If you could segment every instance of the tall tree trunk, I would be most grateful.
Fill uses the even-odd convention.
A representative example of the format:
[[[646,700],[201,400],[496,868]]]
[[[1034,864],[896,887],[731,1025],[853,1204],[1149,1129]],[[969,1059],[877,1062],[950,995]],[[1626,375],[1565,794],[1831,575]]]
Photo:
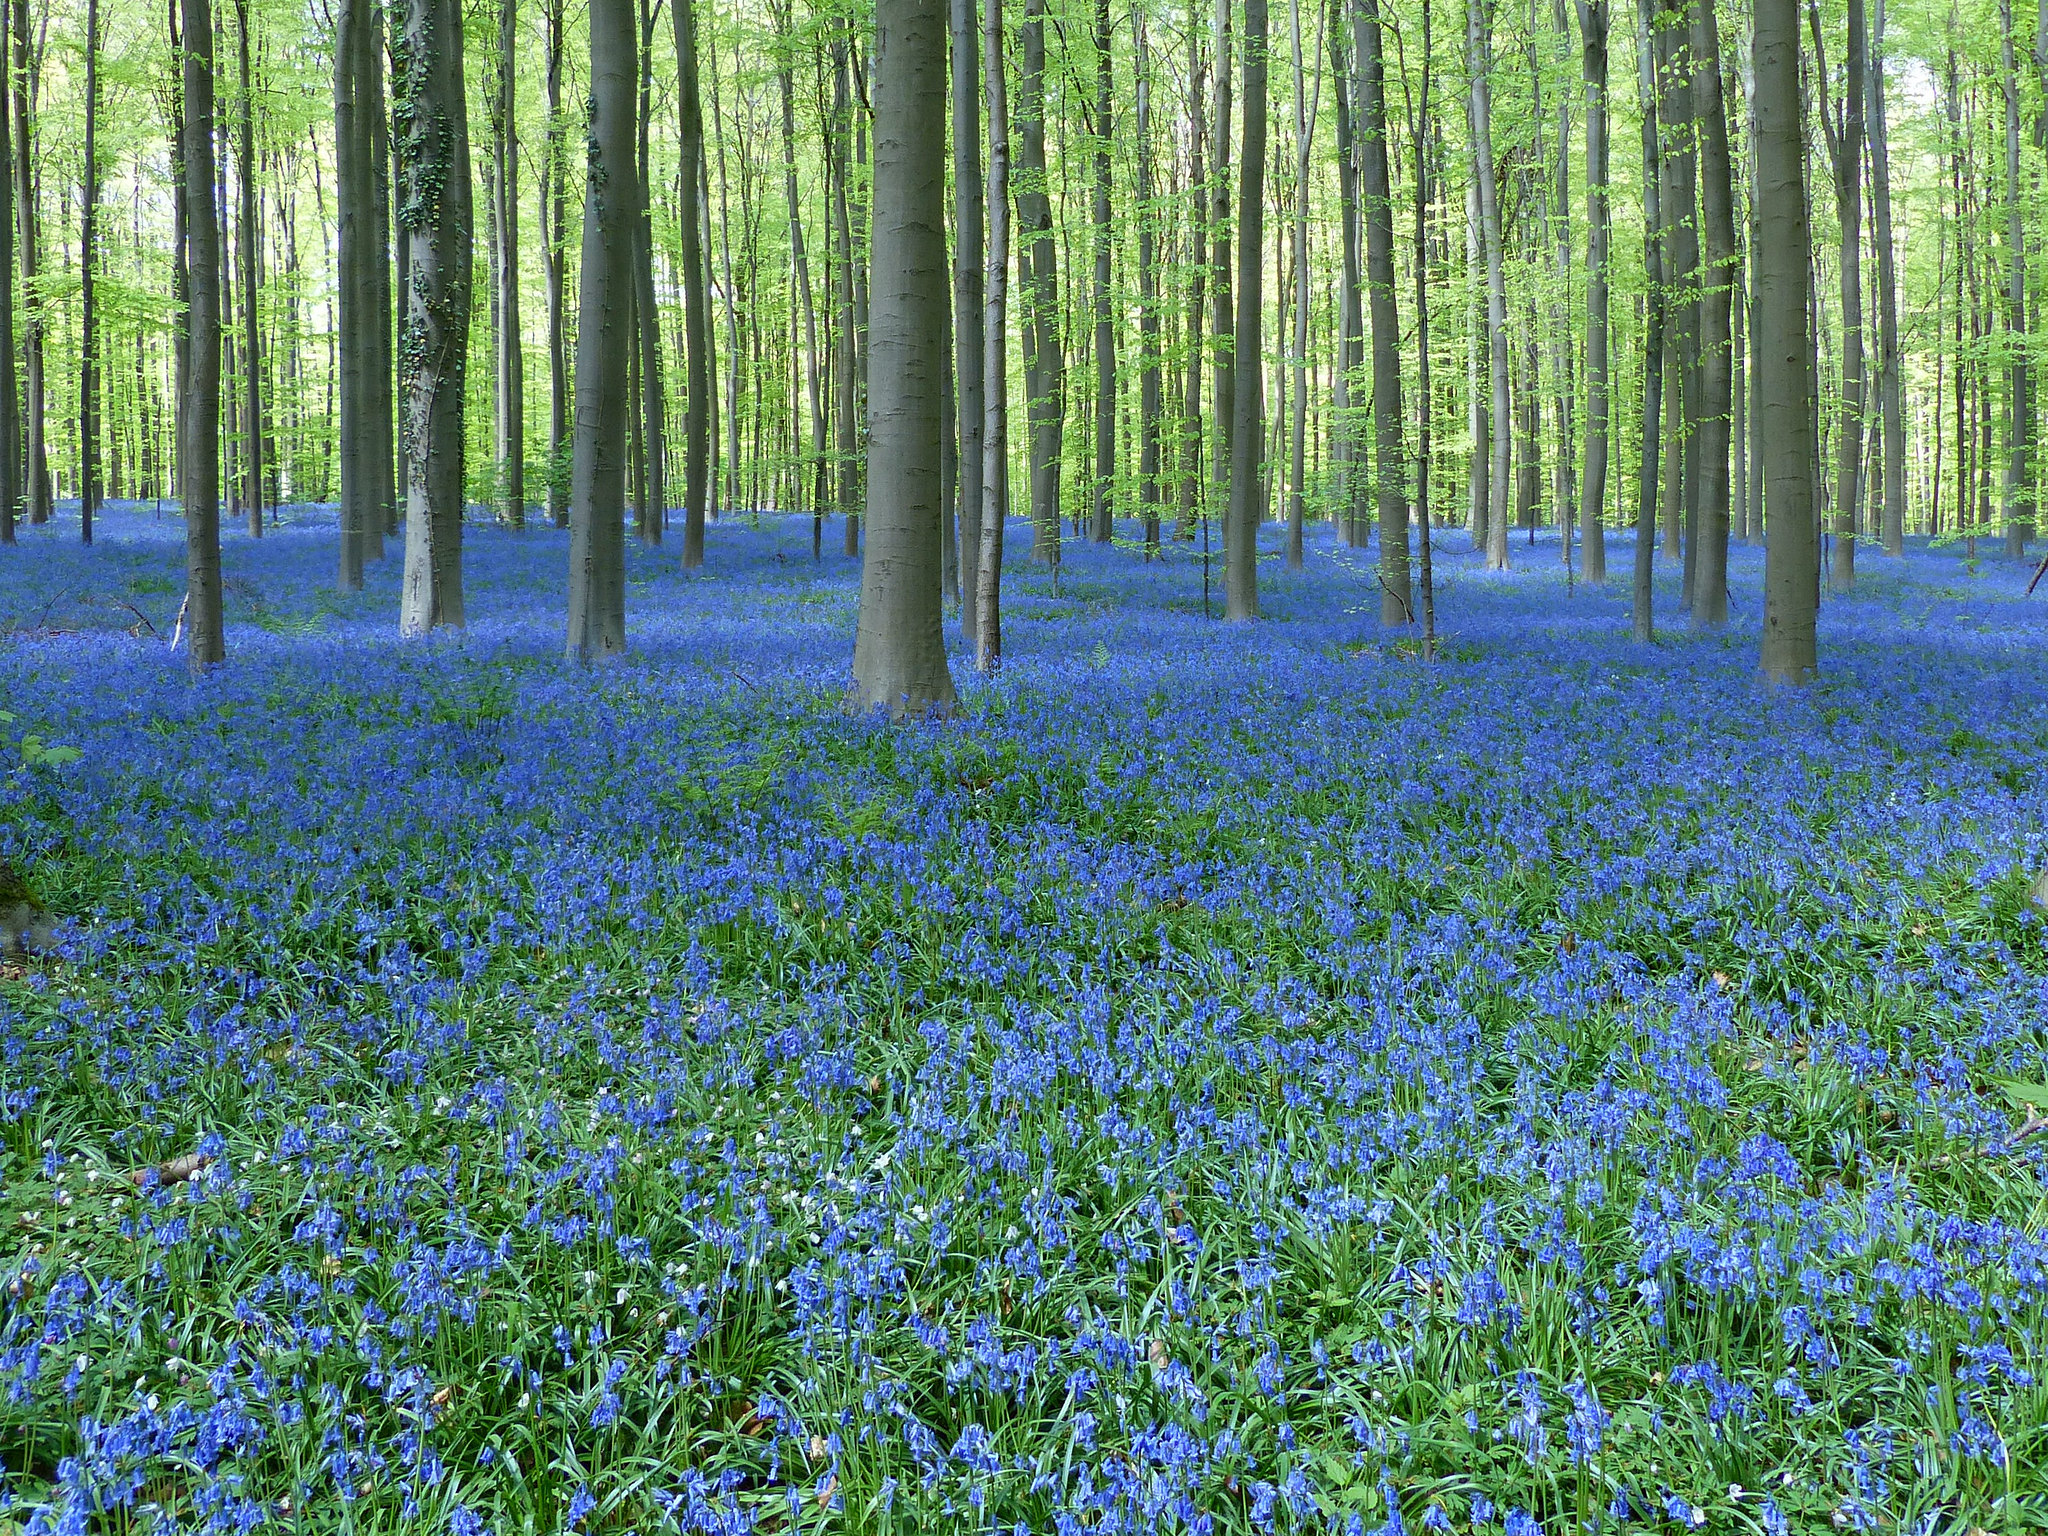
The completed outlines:
[[[652,43],[658,15],[652,0],[643,0],[640,13],[637,145],[639,205],[631,229],[634,248],[633,299],[637,338],[636,364],[639,393],[638,427],[643,448],[639,464],[640,478],[636,483],[640,535],[647,543],[660,543],[665,528],[667,507],[665,378],[660,345],[660,315],[653,282],[652,201],[651,171]]]
[[[1693,10],[1693,41],[1698,73],[1699,155],[1704,241],[1703,291],[1701,301],[1701,372],[1698,447],[1700,494],[1691,614],[1695,624],[1710,626],[1724,624],[1727,617],[1727,559],[1730,513],[1729,460],[1733,379],[1732,307],[1739,269],[1726,108],[1717,23],[1712,4],[1700,3]]]
[[[546,231],[547,337],[549,368],[549,406],[547,491],[549,517],[555,528],[567,527],[569,510],[564,455],[568,448],[569,406],[566,306],[567,125],[563,119],[561,93],[566,35],[565,0],[546,0],[547,51],[546,80],[547,122],[541,203]]]
[[[1883,433],[1882,538],[1886,554],[1902,555],[1907,494],[1900,344],[1898,335],[1896,266],[1893,239],[1887,119],[1884,91],[1886,0],[1876,0],[1872,26],[1872,53],[1869,72],[1868,128],[1870,137],[1873,231],[1877,257],[1879,351],[1877,380]]]
[[[1053,567],[1060,563],[1060,480],[1064,393],[1064,351],[1060,332],[1056,242],[1050,203],[1044,135],[1045,0],[1025,0],[1017,120],[1016,211],[1027,388],[1026,417],[1030,447],[1033,559]]]
[[[1658,127],[1654,0],[1637,0],[1638,91],[1642,144],[1646,296],[1644,321],[1637,522],[1632,585],[1632,635],[1638,643],[1654,640],[1653,565],[1656,541],[1666,321],[1662,152]]]
[[[499,0],[497,66],[494,97],[494,131],[496,212],[499,252],[496,403],[499,426],[499,481],[503,498],[503,515],[511,528],[524,528],[526,504],[524,472],[524,372],[519,295],[518,172],[519,148],[516,117],[517,0]]]
[[[1603,517],[1610,447],[1609,388],[1610,301],[1608,272],[1611,246],[1609,195],[1608,46],[1609,17],[1608,0],[1576,0],[1581,37],[1581,69],[1585,92],[1588,229],[1587,315],[1586,328],[1587,420],[1579,508],[1584,579],[1603,584],[1607,576]]]
[[[211,0],[182,0],[182,70],[184,203],[186,209],[188,394],[182,414],[184,433],[179,449],[181,487],[185,502],[187,589],[185,609],[190,667],[197,673],[225,659],[219,532],[218,460],[221,334],[219,307],[220,259],[215,192],[214,54]]]
[[[1189,271],[1185,379],[1181,420],[1180,457],[1179,537],[1190,540],[1198,518],[1204,521],[1201,453],[1204,440],[1201,383],[1206,356],[1204,328],[1207,276],[1204,235],[1208,192],[1204,156],[1206,129],[1202,106],[1203,73],[1198,29],[1190,25],[1188,118],[1189,156],[1188,216],[1186,266]],[[1205,566],[1205,617],[1207,612]]]
[[[238,188],[237,249],[241,289],[243,461],[243,499],[250,535],[261,538],[264,528],[265,494],[264,472],[266,437],[263,403],[260,295],[261,230],[254,139],[255,100],[251,70],[251,44],[248,0],[235,0],[239,73],[237,181]]]
[[[989,155],[987,193],[988,241],[984,280],[984,370],[983,503],[976,577],[976,615],[974,636],[977,669],[985,674],[996,669],[1001,656],[1000,580],[1007,501],[1007,369],[1006,364],[1007,296],[1010,232],[1009,138],[1002,0],[985,0],[983,19],[983,75]]]
[[[1487,521],[1486,568],[1507,569],[1511,455],[1514,428],[1508,365],[1508,342],[1502,234],[1493,150],[1491,94],[1492,22],[1487,0],[1467,0],[1467,63],[1470,82],[1470,111],[1481,242],[1486,269],[1487,316],[1492,407],[1488,504],[1492,514]]]
[[[832,117],[827,133],[827,155],[833,225],[839,255],[831,264],[839,332],[836,356],[837,376],[835,392],[838,483],[837,501],[844,518],[844,553],[851,559],[859,554],[860,456],[859,389],[862,375],[861,342],[854,281],[856,258],[848,207],[849,152],[853,129],[847,45],[843,34],[835,34],[832,50],[834,91]]]
[[[394,292],[408,292],[404,281],[408,256],[402,241],[397,262],[393,260],[394,203],[391,157],[391,121],[386,111],[385,72],[386,53],[385,6],[372,6],[369,22],[368,58],[358,85],[359,112],[367,110],[371,134],[372,226],[368,252],[371,292],[377,315],[368,344],[374,351],[374,366],[366,368],[367,451],[371,454],[372,503],[377,512],[364,533],[366,559],[382,560],[385,535],[398,533],[400,453],[397,435]]]
[[[1135,114],[1140,324],[1139,489],[1147,560],[1158,553],[1161,541],[1162,401],[1160,296],[1157,267],[1158,212],[1154,205],[1155,192],[1152,159],[1152,91],[1149,43],[1143,6],[1133,7],[1135,94]]]
[[[851,705],[862,710],[886,708],[893,719],[949,710],[955,698],[943,644],[939,577],[941,500],[938,454],[945,372],[941,344],[947,301],[944,219],[946,91],[946,26],[938,8],[921,0],[879,0],[874,59],[875,144],[872,248],[874,280],[869,317],[867,552],[863,566]]]
[[[407,0],[394,93],[404,144],[399,222],[409,250],[404,365],[404,446],[408,466],[405,559],[400,608],[400,634],[413,637],[441,625],[462,626],[464,617],[460,556],[464,484],[464,391],[471,308],[473,257],[471,174],[462,61],[462,12],[457,0]]]
[[[40,72],[40,50],[32,50],[28,0],[15,0],[12,19],[13,37],[12,101],[15,120],[13,175],[23,301],[22,357],[25,391],[22,433],[24,460],[24,491],[29,521],[38,526],[50,520],[53,499],[46,451],[46,383],[44,361],[45,322],[39,282],[39,224],[36,194],[36,88]]]
[[[1400,330],[1394,288],[1393,225],[1384,87],[1383,45],[1378,0],[1357,0],[1358,139],[1365,238],[1365,279],[1372,339],[1372,405],[1375,433],[1373,475],[1379,530],[1380,619],[1384,625],[1405,625],[1414,622],[1412,597],[1400,378]]]
[[[706,168],[698,75],[696,0],[671,0],[679,85],[680,153],[685,191],[679,202],[680,258],[683,270],[686,377],[683,568],[692,569],[703,564],[708,478],[712,362],[708,292],[697,188]]]
[[[2007,461],[2004,488],[2007,554],[2022,557],[2033,536],[2034,491],[2031,466],[2034,424],[2026,313],[2025,232],[2019,180],[2019,110],[2010,0],[2000,0],[2002,82],[2005,120],[2007,235],[2009,262],[2006,302],[2010,360],[2007,411]],[[1852,0],[1852,27],[1860,11],[1861,0]]]
[[[1352,385],[1361,376],[1364,357],[1360,230],[1358,212],[1358,169],[1352,109],[1353,84],[1347,62],[1348,29],[1341,0],[1329,0],[1326,23],[1332,72],[1339,195],[1341,262],[1338,296],[1338,351],[1332,389],[1332,425],[1330,449],[1335,481],[1336,519],[1341,539],[1350,544],[1365,519],[1359,505],[1366,485],[1356,462],[1362,458],[1351,406]]]
[[[1863,0],[1848,0],[1845,78],[1838,113],[1829,104],[1817,4],[1809,0],[1808,18],[1816,46],[1816,78],[1821,81],[1820,114],[1831,158],[1840,238],[1838,263],[1841,307],[1841,388],[1836,438],[1836,477],[1829,582],[1833,590],[1846,591],[1854,587],[1854,552],[1862,487],[1865,379],[1864,373],[1861,228],[1867,33]],[[2017,108],[2008,107],[2008,122],[2012,162],[2017,165]],[[2005,52],[2009,75],[2012,55],[2009,36]]]
[[[1662,548],[1665,556],[1682,559],[1682,595],[1691,603],[1697,546],[1695,537],[1699,503],[1700,340],[1699,251],[1694,63],[1686,0],[1661,0],[1657,28],[1658,57],[1664,61],[1665,78],[1659,96],[1659,117],[1666,147],[1661,159],[1665,180],[1663,197],[1667,343],[1666,417],[1672,451],[1667,460]]]
[[[1113,498],[1116,469],[1117,383],[1115,330],[1111,292],[1112,268],[1111,196],[1113,85],[1110,0],[1096,0],[1094,42],[1096,66],[1095,134],[1093,219],[1094,227],[1094,358],[1096,369],[1095,429],[1095,468],[1092,507],[1091,539],[1106,544],[1113,536]]]
[[[706,47],[706,57],[711,76],[712,113],[718,165],[720,259],[724,289],[723,301],[727,338],[727,391],[724,417],[727,439],[724,504],[730,509],[742,506],[742,443],[741,394],[742,370],[745,358],[741,344],[739,324],[740,304],[732,255],[728,194],[728,164],[723,113],[721,109],[720,76],[715,47]],[[743,165],[741,183],[742,222],[746,223],[748,177]]]
[[[955,247],[953,287],[957,396],[960,599],[963,636],[972,644],[977,637],[978,583],[983,507],[983,444],[986,422],[983,294],[984,216],[979,98],[980,74],[976,0],[949,0]]]
[[[1471,285],[1467,317],[1466,393],[1470,450],[1468,457],[1468,521],[1474,549],[1483,551],[1488,544],[1491,478],[1491,425],[1490,352],[1486,324],[1485,267],[1481,229],[1479,183],[1476,174],[1468,182],[1466,193],[1466,273]],[[1469,96],[1467,103],[1468,131],[1472,123]]]
[[[20,452],[21,411],[15,367],[16,345],[13,274],[15,254],[14,221],[14,191],[11,102],[0,92],[0,544],[13,545],[16,541],[16,524],[22,508],[23,479]],[[6,7],[23,8],[27,0],[0,0],[0,68],[6,64],[11,23]],[[174,120],[173,167],[178,197],[183,192],[177,162],[182,134],[181,117]],[[182,309],[184,293],[174,264],[174,298]],[[173,237],[177,252],[182,253],[182,217]],[[177,82],[171,85],[173,113],[177,113]],[[172,11],[173,35],[176,31],[176,11]]]
[[[588,154],[581,257],[571,481],[571,539],[567,652],[572,659],[589,660],[618,653],[624,649],[624,517],[627,419],[633,408],[626,377],[634,340],[629,328],[634,277],[632,227],[642,208],[636,147],[638,36],[633,0],[590,0]]]
[[[335,144],[337,187],[337,277],[340,389],[340,539],[338,585],[344,592],[361,589],[370,531],[381,537],[386,510],[374,501],[377,484],[375,456],[383,447],[372,430],[372,376],[383,360],[373,337],[383,318],[372,284],[370,246],[375,237],[373,155],[364,72],[382,67],[373,39],[374,0],[338,0],[335,33]]]
[[[1231,436],[1230,493],[1225,522],[1225,618],[1242,621],[1259,617],[1257,578],[1257,532],[1263,504],[1261,478],[1264,437],[1261,391],[1263,295],[1262,250],[1267,122],[1268,0],[1244,0],[1243,76],[1244,80],[1237,218],[1236,323],[1231,345],[1235,372]]]
[[[1307,377],[1311,292],[1308,252],[1311,174],[1312,108],[1307,86],[1300,0],[1290,0],[1289,11],[1295,104],[1295,196],[1291,263],[1294,275],[1294,333],[1291,347],[1292,401],[1286,562],[1289,569],[1301,569],[1304,562],[1304,539],[1306,515]]]
[[[1811,437],[1809,350],[1809,278],[1811,250],[1804,162],[1797,0],[1755,0],[1752,44],[1757,98],[1757,253],[1758,359],[1763,407],[1757,423],[1760,465],[1765,479],[1766,559],[1761,668],[1767,678],[1781,683],[1801,683],[1815,673],[1818,564],[1814,495],[1815,448]]]
[[[84,146],[80,238],[81,337],[80,346],[79,477],[82,543],[93,542],[93,520],[100,490],[97,458],[100,432],[98,366],[99,344],[95,315],[96,228],[100,178],[96,134],[98,112],[99,0],[87,0],[85,61]]]
[[[1233,354],[1235,321],[1232,303],[1232,228],[1230,188],[1233,42],[1231,0],[1217,0],[1212,31],[1214,70],[1211,116],[1208,123],[1209,178],[1206,228],[1211,254],[1207,285],[1210,307],[1212,414],[1215,442],[1212,454],[1212,494],[1226,517],[1234,454],[1236,368]]]
[[[793,280],[801,306],[804,335],[804,382],[809,408],[810,432],[809,453],[803,483],[811,504],[814,559],[819,557],[825,496],[826,427],[819,372],[819,355],[816,307],[804,238],[797,172],[793,94],[793,41],[791,35],[790,0],[776,0],[774,12],[777,35],[785,186]]]

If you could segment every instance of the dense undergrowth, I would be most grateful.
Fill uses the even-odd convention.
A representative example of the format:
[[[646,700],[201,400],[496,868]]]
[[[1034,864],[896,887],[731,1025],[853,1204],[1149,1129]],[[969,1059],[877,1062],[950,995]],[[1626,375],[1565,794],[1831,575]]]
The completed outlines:
[[[1447,658],[1427,667],[1371,621],[1370,567],[1322,543],[1301,576],[1271,566],[1264,624],[1204,624],[1198,560],[1071,548],[1063,576],[1012,569],[1008,669],[947,724],[899,730],[839,713],[856,586],[849,562],[809,563],[807,526],[719,527],[709,573],[632,553],[629,661],[590,672],[560,664],[562,535],[472,532],[468,635],[399,645],[391,561],[361,597],[328,596],[332,530],[306,525],[230,545],[230,665],[196,684],[166,647],[181,586],[175,524],[118,511],[90,552],[40,531],[0,557],[0,704],[78,761],[19,763],[0,796],[0,846],[69,923],[65,957],[0,984],[0,1530],[585,1531],[1936,1530],[2048,1528],[2048,1203],[2026,1101],[2048,1102],[2048,947],[2026,891],[2047,850],[2048,626],[2013,566],[1969,570],[1953,549],[1867,562],[1860,595],[1825,607],[1823,682],[1772,695],[1753,676],[1757,556],[1737,556],[1734,633],[1631,647],[1622,593],[1567,586],[1550,544],[1490,578],[1442,538]]]

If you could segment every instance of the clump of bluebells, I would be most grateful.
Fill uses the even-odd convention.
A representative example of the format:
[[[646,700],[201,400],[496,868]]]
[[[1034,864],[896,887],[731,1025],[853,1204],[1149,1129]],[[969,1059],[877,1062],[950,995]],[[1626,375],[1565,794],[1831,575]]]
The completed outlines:
[[[62,960],[0,983],[0,1530],[898,1532],[1927,1531],[2048,1525],[2048,1235],[2024,1085],[2047,1083],[2048,947],[2025,893],[2044,857],[2045,625],[2016,568],[1971,575],[1946,551],[1877,562],[1823,614],[1824,681],[1772,694],[1753,678],[1756,555],[1737,553],[1733,633],[1630,646],[1622,594],[1566,585],[1551,549],[1489,577],[1444,537],[1445,656],[1430,666],[1373,624],[1371,557],[1320,545],[1301,575],[1270,567],[1266,624],[1206,623],[1197,563],[1074,547],[1062,575],[1012,570],[1005,672],[963,685],[962,719],[899,730],[838,711],[857,582],[848,562],[809,563],[807,528],[727,522],[705,574],[633,552],[631,658],[588,672],[560,663],[562,536],[474,534],[467,636],[396,642],[392,569],[355,597],[324,596],[333,536],[316,515],[229,550],[230,665],[195,683],[165,646],[178,596],[175,525],[117,509],[91,552],[33,530],[0,560],[0,688],[18,724],[83,755],[5,768],[0,847],[69,921]]]

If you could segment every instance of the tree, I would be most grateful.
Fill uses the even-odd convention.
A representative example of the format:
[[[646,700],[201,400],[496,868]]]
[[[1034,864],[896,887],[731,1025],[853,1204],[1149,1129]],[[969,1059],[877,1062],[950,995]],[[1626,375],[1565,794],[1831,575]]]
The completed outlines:
[[[1868,78],[1869,94],[1867,127],[1870,143],[1871,203],[1877,274],[1878,364],[1877,378],[1883,443],[1882,534],[1884,552],[1894,557],[1903,553],[1906,500],[1906,451],[1899,336],[1896,263],[1890,182],[1889,137],[1885,97],[1886,0],[1875,0]]]
[[[680,146],[684,192],[678,203],[680,258],[683,269],[686,376],[683,567],[690,570],[703,564],[709,465],[711,380],[709,302],[706,279],[707,271],[696,190],[706,168],[697,61],[697,12],[695,0],[671,0],[679,85]]]
[[[1698,74],[1699,160],[1704,237],[1704,263],[1700,337],[1701,370],[1698,434],[1699,500],[1691,616],[1697,625],[1720,625],[1727,619],[1727,557],[1730,516],[1729,460],[1733,382],[1732,305],[1739,264],[1733,205],[1733,188],[1717,24],[1712,4],[1703,1],[1694,8],[1693,37]]]
[[[40,73],[40,50],[32,50],[28,0],[13,0],[12,96],[15,120],[13,178],[20,251],[20,271],[23,300],[22,356],[24,381],[23,449],[25,457],[25,495],[29,521],[37,526],[49,521],[53,500],[46,445],[45,323],[38,273],[39,231],[36,178],[36,86]]]
[[[408,637],[464,622],[460,556],[464,501],[463,402],[471,311],[473,233],[462,46],[462,12],[457,0],[408,0],[395,54],[394,116],[400,140],[401,191],[397,221],[407,246],[406,311],[401,357],[404,404],[403,448],[407,465],[405,558],[400,611],[400,632]]]
[[[98,452],[100,431],[97,368],[98,340],[95,313],[96,228],[100,187],[96,132],[98,116],[99,0],[86,0],[84,165],[79,254],[81,309],[79,443],[79,482],[82,543],[93,542],[93,518],[100,490]]]
[[[2008,270],[2006,325],[2011,342],[2007,410],[2007,459],[2004,488],[2007,554],[2022,557],[2033,536],[2034,490],[2031,467],[2034,412],[2027,344],[2025,248],[2026,242],[2019,174],[2019,125],[2018,94],[2010,0],[2000,0],[2002,79],[2005,139],[2005,195],[2007,219]],[[1852,0],[1852,29],[1861,19],[1861,0]]]
[[[1491,91],[1492,49],[1492,20],[1487,0],[1467,0],[1467,66],[1470,83],[1469,118],[1472,135],[1479,232],[1486,274],[1486,315],[1491,399],[1490,446],[1486,528],[1486,564],[1490,570],[1508,568],[1508,512],[1513,423],[1509,382],[1505,276],[1500,215],[1494,158]]]
[[[983,442],[981,545],[977,561],[974,639],[977,669],[985,674],[997,668],[1001,657],[1000,580],[1007,506],[1007,289],[1010,236],[1009,134],[1005,82],[1003,0],[984,0],[983,69],[989,154],[987,192],[988,240],[984,282],[984,400],[986,415]]]
[[[984,219],[979,106],[980,78],[976,0],[949,0],[955,244],[953,282],[955,353],[958,383],[956,408],[961,626],[970,644],[975,642],[983,497],[983,441],[986,411],[983,312]]]
[[[1810,237],[1802,126],[1797,0],[1754,0],[1752,46],[1755,76],[1757,140],[1757,356],[1763,408],[1758,417],[1759,461],[1765,483],[1766,559],[1761,668],[1773,682],[1800,683],[1815,674],[1819,566],[1814,485],[1815,445],[1812,437],[1809,308]]]
[[[1113,495],[1116,470],[1117,404],[1116,332],[1112,312],[1112,252],[1111,197],[1113,85],[1112,36],[1109,0],[1095,0],[1094,46],[1096,73],[1093,221],[1094,227],[1094,359],[1096,367],[1095,429],[1095,469],[1092,496],[1091,539],[1106,544],[1113,536]]]
[[[1033,529],[1032,558],[1055,568],[1061,555],[1060,496],[1065,380],[1064,349],[1059,321],[1058,252],[1049,191],[1045,138],[1045,0],[1026,0],[1021,34],[1020,98],[1017,111],[1016,215]]]
[[[1136,172],[1140,325],[1139,496],[1143,521],[1146,559],[1151,559],[1159,552],[1162,460],[1162,380],[1160,346],[1161,319],[1157,253],[1158,237],[1152,157],[1152,81],[1146,22],[1141,3],[1132,10],[1134,39]]]
[[[340,506],[339,586],[344,592],[361,589],[370,539],[381,539],[384,510],[373,505],[374,459],[378,447],[369,417],[374,408],[370,380],[381,362],[373,336],[383,317],[370,284],[370,246],[374,238],[372,203],[374,195],[372,133],[362,76],[367,69],[381,67],[370,37],[375,0],[339,0],[335,14],[335,136],[337,175],[337,243]]]
[[[567,129],[562,107],[561,92],[566,41],[565,0],[545,0],[547,33],[546,98],[548,112],[540,205],[544,212],[549,378],[548,457],[547,495],[550,519],[557,528],[568,525],[568,497],[563,469],[570,428],[566,313]]]
[[[1378,0],[1358,0],[1359,143],[1366,254],[1366,288],[1372,339],[1372,406],[1375,429],[1374,479],[1379,530],[1380,620],[1385,625],[1407,625],[1414,621],[1410,581],[1410,559],[1400,380],[1400,331],[1394,288],[1393,225],[1384,89],[1384,59]]]
[[[516,116],[516,76],[517,0],[500,0],[498,11],[497,63],[493,97],[493,185],[498,252],[496,355],[494,402],[497,431],[498,469],[503,518],[515,529],[524,527],[526,504],[524,468],[524,364],[520,314],[519,251],[519,141]]]
[[[1609,19],[1608,0],[1576,0],[1581,37],[1581,68],[1585,94],[1588,227],[1586,344],[1587,421],[1579,504],[1583,573],[1588,582],[1605,582],[1606,566],[1603,512],[1610,446],[1609,356],[1609,266],[1611,243],[1611,218],[1609,205],[1608,44]]]
[[[875,139],[872,246],[874,281],[869,318],[867,525],[851,702],[859,710],[883,708],[897,719],[950,710],[955,695],[943,645],[938,575],[941,505],[938,447],[944,367],[941,345],[947,299],[944,221],[946,86],[946,29],[937,7],[925,0],[878,0],[873,68]]]
[[[568,655],[585,661],[618,653],[624,649],[624,517],[630,299],[633,281],[631,232],[640,204],[635,141],[637,38],[633,0],[590,0],[589,11],[590,103],[576,358],[574,439],[572,448]]]
[[[182,80],[184,200],[187,212],[188,305],[185,325],[188,353],[187,394],[182,415],[184,430],[179,452],[185,504],[187,587],[185,610],[189,665],[197,673],[224,660],[218,476],[221,334],[219,302],[220,258],[216,201],[214,54],[211,0],[182,0]]]
[[[1638,99],[1641,119],[1646,294],[1642,341],[1642,387],[1637,520],[1632,579],[1632,636],[1642,644],[1654,639],[1653,582],[1660,453],[1660,419],[1663,400],[1666,303],[1662,202],[1663,171],[1656,103],[1658,95],[1655,60],[1653,0],[1637,0]]]
[[[1236,316],[1232,344],[1234,371],[1229,493],[1225,522],[1225,602],[1227,619],[1242,621],[1258,618],[1257,531],[1263,504],[1261,477],[1264,436],[1261,392],[1263,296],[1262,242],[1266,146],[1268,14],[1267,0],[1246,0],[1244,12],[1243,68],[1244,88],[1237,223]]]
[[[11,106],[6,92],[0,89],[0,361],[0,422],[0,545],[14,545],[23,492],[20,452],[21,416],[15,369],[16,337],[12,273],[14,262],[14,190]],[[10,22],[7,6],[23,9],[27,0],[0,0],[0,66],[7,60]]]
[[[254,104],[248,0],[235,0],[239,73],[237,183],[239,196],[237,252],[241,285],[243,421],[243,496],[250,535],[261,538],[264,530],[265,417],[262,390],[262,331],[259,299],[261,235],[254,137]]]
[[[1839,278],[1841,305],[1841,387],[1836,442],[1837,466],[1829,581],[1835,591],[1853,588],[1857,515],[1861,506],[1864,429],[1863,309],[1861,275],[1861,177],[1864,146],[1865,73],[1867,38],[1863,0],[1848,0],[1845,76],[1838,110],[1830,106],[1817,0],[1809,0],[1808,18],[1814,38],[1820,114],[1832,167],[1840,234]],[[2016,158],[2017,116],[2009,110],[2009,135]],[[2010,66],[2011,50],[2008,39],[2005,55]]]

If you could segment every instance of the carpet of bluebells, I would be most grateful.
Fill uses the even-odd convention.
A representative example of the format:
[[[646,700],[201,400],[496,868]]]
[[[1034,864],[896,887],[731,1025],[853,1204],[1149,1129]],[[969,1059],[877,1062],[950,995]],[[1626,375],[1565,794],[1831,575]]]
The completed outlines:
[[[1442,657],[1378,628],[1370,560],[1315,539],[1301,574],[1269,555],[1262,624],[1205,621],[1199,555],[1071,547],[1060,577],[1012,560],[1004,673],[976,680],[949,619],[961,716],[903,730],[841,713],[858,579],[850,561],[810,562],[808,522],[717,525],[706,571],[631,551],[628,660],[588,671],[561,662],[566,536],[471,529],[466,635],[398,642],[395,552],[360,596],[333,595],[333,515],[304,508],[261,542],[229,536],[229,665],[196,682],[169,643],[183,586],[177,524],[147,506],[112,509],[89,550],[67,520],[0,552],[0,848],[63,919],[62,955],[0,977],[0,1532],[1197,1532],[2018,1531],[2048,1527],[2048,1134],[2048,929],[2027,894],[2048,853],[2048,600],[2022,598],[2026,570],[1947,548],[1865,559],[1858,594],[1824,606],[1822,682],[1773,693],[1754,674],[1760,555],[1737,551],[1730,634],[1669,633],[1654,649],[1627,641],[1626,593],[1569,583],[1552,542],[1491,577],[1441,534]]]

